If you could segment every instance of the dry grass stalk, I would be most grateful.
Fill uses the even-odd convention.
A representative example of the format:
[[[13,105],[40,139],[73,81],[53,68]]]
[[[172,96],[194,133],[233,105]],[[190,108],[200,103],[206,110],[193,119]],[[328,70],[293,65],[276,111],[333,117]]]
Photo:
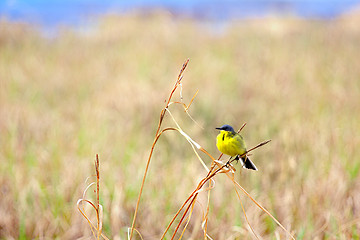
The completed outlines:
[[[160,132],[161,127],[166,111],[166,110],[169,106],[173,95],[176,90],[180,85],[183,77],[183,73],[189,61],[189,59],[187,59],[184,63],[181,69],[176,82],[169,96],[165,106],[162,110],[160,116],[158,127],[156,132],[154,141],[152,145],[151,149],[146,166],[141,186],[137,201],[132,224],[129,239],[131,240],[133,235],[133,231],[135,226],[136,218],[142,193],[145,181],[150,163],[154,148],[159,138],[164,131],[169,130],[175,130],[173,129],[165,129],[161,131]]]
[[[181,239],[191,219],[192,213],[199,193],[206,191],[208,192],[208,199],[206,209],[206,213],[204,214],[202,227],[204,235],[204,239],[211,239],[207,232],[207,228],[210,198],[210,190],[214,188],[213,182],[215,182],[214,177],[221,173],[225,173],[233,183],[235,191],[239,199],[246,220],[255,237],[259,239],[249,222],[237,188],[241,189],[244,194],[248,197],[263,211],[267,214],[293,239],[295,239],[281,224],[275,217],[255,200],[251,196],[241,185],[234,180],[234,174],[236,170],[232,164],[236,159],[229,159],[225,164],[220,161],[222,154],[216,159],[197,143],[193,140],[183,131],[172,115],[168,107],[173,103],[182,105],[188,116],[193,120],[188,111],[189,108],[198,92],[198,90],[195,94],[188,105],[182,102],[182,88],[181,81],[189,59],[187,59],[183,65],[173,88],[170,93],[165,105],[160,114],[159,123],[147,162],[140,189],[137,201],[131,228],[129,228],[128,239],[132,240],[134,229],[142,239],[142,236],[135,228],[136,219],[143,190],[150,163],[156,143],[163,133],[170,130],[177,131],[184,136],[187,141],[191,144],[194,152],[208,172],[205,178],[200,181],[197,186],[179,209],[166,228],[161,238],[164,239],[166,234],[183,209],[185,208],[173,233],[171,239],[174,239],[181,226],[185,219],[187,220],[179,238]],[[78,209],[88,222],[94,235],[99,240],[101,235],[103,238],[108,239],[101,233],[102,225],[102,221],[101,217],[102,213],[102,208],[99,202],[99,180],[100,176],[99,171],[99,160],[97,154],[95,165],[97,179],[96,198],[96,203],[94,204],[90,201],[85,199],[85,193],[94,183],[90,184],[85,190],[83,199],[78,199]],[[80,205],[83,202],[87,202],[95,209],[96,213],[97,223],[96,228],[94,225],[86,215],[84,207],[81,210]],[[161,129],[166,112],[167,111],[178,128],[170,127]],[[196,148],[204,153],[212,159],[212,164],[210,169],[207,168],[204,162],[198,154],[195,148]],[[181,102],[172,102],[171,100],[175,91],[180,86],[180,92]],[[240,157],[244,157],[252,151],[270,142],[272,140],[267,140],[250,149]],[[239,130],[238,133],[245,127],[246,123],[244,123]],[[206,188],[203,188],[208,181],[210,185]]]
[[[140,199],[146,176],[153,151],[156,143],[162,133],[168,130],[176,130],[180,132],[192,146],[194,151],[203,164],[203,162],[200,157],[196,152],[194,146],[201,151],[208,155],[213,161],[211,168],[205,178],[201,180],[196,188],[185,201],[168,225],[160,239],[163,239],[173,223],[185,206],[187,206],[179,221],[171,238],[173,240],[187,214],[190,210],[189,216],[187,218],[187,222],[180,237],[181,239],[190,219],[198,194],[203,191],[208,191],[213,188],[210,183],[211,179],[220,173],[226,173],[234,185],[235,189],[241,203],[240,197],[236,188],[237,187],[241,189],[257,206],[267,214],[287,233],[294,239],[294,238],[270,213],[248,194],[244,188],[234,180],[233,174],[235,170],[231,164],[234,160],[234,159],[223,164],[219,161],[222,155],[222,153],[217,160],[213,157],[203,148],[189,137],[180,127],[172,115],[168,108],[173,103],[182,104],[186,112],[191,117],[187,111],[198,91],[191,100],[188,106],[182,102],[182,87],[180,91],[181,102],[171,102],[172,97],[176,89],[181,86],[181,81],[183,77],[183,73],[187,65],[189,60],[186,60],[181,69],[177,80],[170,94],[165,107],[161,110],[160,119],[155,139],[152,146],[145,171],[135,211],[133,223],[131,229],[130,238],[131,240],[134,227]],[[162,122],[167,110],[178,128],[166,128],[160,131]],[[207,233],[207,228],[209,205],[210,200],[208,200],[207,208],[204,218],[203,230],[205,239],[209,237]],[[250,149],[242,155],[242,157],[254,150],[270,142],[272,140],[267,140]],[[247,218],[245,211],[241,202],[246,220],[256,238],[257,237]],[[202,189],[203,187],[209,180],[209,186],[207,189]],[[245,127],[246,123],[244,123],[240,128],[239,132]],[[208,199],[210,199],[210,195],[208,195]],[[230,171],[232,175],[229,175]]]
[[[102,219],[103,211],[102,204],[101,206],[99,201],[100,185],[100,179],[99,162],[99,158],[97,153],[96,156],[95,164],[96,180],[96,188],[95,192],[96,194],[96,198],[95,203],[91,202],[90,200],[86,199],[86,193],[89,188],[95,184],[95,182],[89,184],[86,188],[83,194],[83,197],[77,201],[77,205],[78,209],[87,221],[94,236],[97,240],[99,240],[101,236],[105,239],[109,239],[103,234],[102,233]],[[87,203],[95,210],[96,216],[96,226],[94,225],[86,213],[85,208],[83,202]]]

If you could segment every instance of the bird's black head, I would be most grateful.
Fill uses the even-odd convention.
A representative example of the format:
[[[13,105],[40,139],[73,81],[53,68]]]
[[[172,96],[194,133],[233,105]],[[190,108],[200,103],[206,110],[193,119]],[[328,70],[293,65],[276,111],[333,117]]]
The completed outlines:
[[[222,127],[218,128],[215,129],[220,130],[226,131],[235,132],[233,128],[234,127],[232,127],[229,125],[223,125]]]

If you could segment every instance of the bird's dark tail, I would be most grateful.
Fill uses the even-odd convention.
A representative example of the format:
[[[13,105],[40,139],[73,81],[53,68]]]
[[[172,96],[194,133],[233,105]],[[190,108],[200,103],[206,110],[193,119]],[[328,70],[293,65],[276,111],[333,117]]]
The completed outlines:
[[[241,161],[243,168],[245,168],[257,171],[258,170],[253,162],[246,156],[240,159],[239,160]]]

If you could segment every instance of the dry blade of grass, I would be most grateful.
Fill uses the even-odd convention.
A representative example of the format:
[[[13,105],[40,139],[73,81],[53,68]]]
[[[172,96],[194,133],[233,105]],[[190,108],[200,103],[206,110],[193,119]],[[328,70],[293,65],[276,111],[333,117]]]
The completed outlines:
[[[196,146],[200,150],[208,155],[213,161],[212,167],[208,172],[208,176],[201,181],[198,186],[180,208],[173,218],[170,222],[161,238],[162,240],[165,236],[165,235],[181,211],[190,200],[189,204],[184,212],[173,234],[171,239],[173,239],[186,215],[190,208],[192,209],[188,216],[190,217],[195,201],[200,190],[207,181],[213,177],[218,173],[226,173],[235,186],[239,187],[259,208],[267,214],[288,234],[289,234],[293,240],[294,238],[291,233],[287,231],[277,219],[254,199],[247,192],[243,187],[234,180],[234,178],[228,175],[228,171],[221,171],[230,165],[231,167],[231,162],[235,160],[229,161],[225,164],[221,166],[219,162],[215,161],[215,160],[207,151],[194,141],[186,134],[182,131],[180,127],[170,112],[170,114],[173,120],[180,130],[180,132],[188,141]],[[252,151],[270,142],[272,140],[266,140],[251,148],[244,153],[241,157],[245,156]],[[245,217],[245,218],[255,237],[258,239],[258,237],[252,227],[248,220],[239,195],[236,189],[235,189],[241,204]],[[246,126],[245,122],[240,128],[238,132],[239,132]],[[207,236],[206,227],[204,229],[204,233],[205,239]],[[181,236],[182,236],[188,224],[186,224],[182,232]],[[196,154],[200,160],[203,165],[204,163],[197,153]],[[212,173],[215,167],[215,163],[219,167]],[[205,219],[205,223],[207,224],[208,219]],[[190,103],[191,104],[195,96],[194,96]],[[222,154],[217,158],[220,159]],[[206,170],[208,168],[205,166]],[[209,206],[206,207],[209,209]]]
[[[193,140],[182,130],[169,110],[169,106],[173,103],[177,103],[183,105],[186,113],[193,119],[188,113],[188,107],[192,104],[197,92],[191,100],[189,105],[187,106],[183,102],[181,81],[183,77],[183,73],[187,65],[189,60],[186,60],[181,69],[176,82],[166,102],[166,106],[162,109],[157,130],[154,141],[152,145],[148,160],[146,166],[136,206],[129,239],[132,238],[140,201],[149,165],[155,146],[162,133],[169,130],[176,130],[182,134],[191,145],[195,153],[208,172],[207,176],[201,180],[196,188],[185,201],[168,225],[160,239],[163,239],[173,223],[184,207],[188,204],[177,225],[171,239],[175,239],[174,238],[182,223],[191,208],[187,222],[182,232],[181,236],[182,236],[190,220],[192,211],[198,195],[205,184],[219,173],[226,173],[235,186],[239,187],[257,206],[267,214],[285,231],[294,239],[294,238],[271,214],[247,193],[243,187],[235,181],[233,177],[228,175],[228,172],[235,169],[230,165],[235,159],[230,160],[224,164],[222,164],[213,157],[200,145]],[[177,126],[177,128],[166,128],[160,131],[163,120],[166,112],[168,112]],[[212,165],[209,171],[204,163],[204,162],[195,150],[194,146],[212,159]],[[170,102],[174,93],[179,86],[181,87],[180,94],[181,102]],[[241,157],[245,156],[252,151],[270,142],[272,140],[268,140],[260,143],[246,152]],[[246,220],[256,238],[258,238],[248,220],[244,209],[242,203],[241,203]],[[208,235],[205,226],[204,231],[204,236],[206,239]],[[239,130],[238,133],[245,127],[246,123],[244,123]],[[204,222],[206,226],[208,221],[207,217],[206,216]],[[205,216],[208,215],[209,204],[207,207],[207,212]],[[218,159],[221,159],[222,153]],[[238,194],[237,190],[235,189],[237,194]],[[241,202],[239,195],[238,196]]]
[[[228,167],[231,162],[227,162],[227,163],[221,166],[212,173],[213,169],[214,171],[215,164],[212,164],[212,168],[208,172],[207,177],[201,181],[198,186],[190,196],[183,204],[170,222],[161,238],[162,240],[165,236],[165,235],[181,211],[190,200],[190,202],[188,206],[182,216],[179,222],[171,239],[173,239],[181,224],[190,208],[193,209],[194,204],[197,197],[200,191],[204,184],[218,173],[222,173],[224,172],[226,173],[230,170],[224,171],[221,170]],[[235,186],[239,186],[242,191],[259,207],[265,212],[284,230],[293,238],[293,237],[274,217],[264,208],[251,197],[239,184],[235,182],[233,177],[229,178],[234,182]],[[188,135],[184,133],[176,122],[174,118],[173,119],[176,124],[180,129],[181,133],[189,142],[194,143],[197,147],[199,149],[205,153],[213,159],[213,163],[219,164],[219,162],[215,161],[213,157],[203,148],[189,137]],[[250,149],[245,153],[240,157],[243,157],[252,151],[270,142],[272,140],[268,140],[258,144],[254,147]],[[241,204],[247,222],[256,238],[258,238],[248,220],[244,209],[242,203]],[[204,229],[204,237],[208,236],[205,227]],[[239,132],[245,127],[246,123],[244,123],[238,132]],[[204,219],[205,223],[207,223],[207,218]],[[182,232],[184,232],[186,228],[187,224],[186,225]],[[201,160],[201,164],[205,162]],[[201,159],[197,153],[196,155]],[[235,189],[236,193],[238,194],[237,190]],[[240,202],[240,196],[238,195]],[[221,158],[222,155],[217,159]],[[209,209],[209,206],[206,208]],[[191,211],[189,214],[191,215]]]
[[[213,166],[205,178],[201,180],[196,188],[185,201],[178,211],[170,222],[162,236],[161,239],[164,239],[165,235],[168,231],[173,223],[184,207],[188,204],[188,205],[181,217],[179,222],[176,227],[171,239],[174,239],[176,234],[180,227],[182,223],[190,208],[193,209],[193,206],[200,191],[207,181],[211,180],[215,176],[220,173],[224,173],[228,176],[235,186],[241,189],[245,194],[248,197],[263,211],[267,214],[293,239],[295,239],[289,231],[284,227],[282,225],[273,215],[254,199],[251,196],[240,184],[235,181],[233,176],[229,175],[228,165],[235,160],[229,161],[226,164],[220,165],[220,163],[215,161],[212,156],[213,161],[218,167],[217,169],[213,163]],[[262,142],[250,149],[240,157],[243,157],[250,152],[270,142],[272,140],[269,140]],[[241,204],[245,217],[245,218],[255,237],[258,239],[258,237],[252,227],[248,220],[239,195],[236,189],[235,189]],[[205,239],[206,239],[207,233],[205,229],[204,232]],[[221,171],[228,167],[228,171]],[[244,124],[240,130],[246,125]],[[187,225],[186,224],[183,231],[184,231]],[[204,152],[208,152],[204,149],[203,150]],[[191,212],[188,214],[191,215]],[[207,219],[204,220],[207,222]]]
[[[250,195],[241,185],[234,180],[234,176],[235,168],[230,164],[237,159],[230,159],[224,164],[219,161],[222,155],[222,153],[217,160],[187,134],[183,131],[169,110],[169,106],[173,103],[175,103],[183,105],[185,111],[192,120],[194,119],[189,115],[188,110],[189,106],[192,104],[197,92],[195,94],[188,105],[184,104],[182,101],[182,88],[181,81],[183,77],[183,73],[189,61],[190,60],[186,60],[181,69],[176,82],[170,94],[165,106],[161,112],[158,126],[148,159],[142,181],[137,201],[132,225],[128,234],[128,239],[132,240],[134,229],[142,239],[142,237],[140,232],[135,229],[136,218],[144,185],[152,155],[156,144],[161,135],[167,131],[178,131],[191,145],[195,153],[208,172],[205,178],[200,181],[195,189],[185,201],[168,225],[160,239],[164,239],[165,235],[168,231],[182,210],[185,209],[172,235],[171,239],[174,239],[184,220],[186,219],[186,222],[181,233],[180,238],[181,239],[191,219],[192,213],[199,193],[206,191],[208,192],[208,199],[206,209],[206,214],[204,214],[202,227],[204,234],[204,239],[210,238],[207,232],[208,215],[210,207],[210,192],[214,187],[211,183],[216,175],[224,173],[228,176],[233,183],[242,208],[244,213],[245,219],[254,235],[258,240],[258,237],[247,218],[246,213],[239,194],[236,187],[240,188],[259,208],[267,214],[285,231],[294,239],[294,237],[282,226],[278,220],[274,217],[263,207],[255,200]],[[85,198],[86,191],[95,183],[91,183],[84,192],[83,198],[78,200],[78,209],[88,222],[94,236],[98,239],[101,237],[107,239],[102,233],[102,207],[99,202],[100,179],[99,164],[99,159],[97,154],[96,156],[95,166],[97,182],[96,180],[96,201],[93,203]],[[84,202],[87,203],[95,209],[97,222],[95,227],[87,215],[84,206],[81,210],[80,204]],[[167,111],[178,128],[170,127],[161,129],[166,112]],[[210,170],[207,168],[204,162],[195,149],[195,147],[211,158],[212,162]],[[181,102],[170,102],[174,93],[179,86],[181,86],[180,96],[181,98]],[[251,148],[239,157],[244,157],[252,151],[270,142],[272,140],[267,140]],[[245,127],[246,123],[244,123],[239,130],[238,133]],[[203,188],[208,181],[210,186],[207,188]]]
[[[186,68],[189,61],[189,59],[187,59],[184,63],[181,69],[176,82],[172,90],[171,91],[167,101],[164,108],[162,110],[160,114],[160,117],[157,130],[155,136],[154,142],[153,142],[149,156],[147,161],[145,170],[138,197],[135,209],[132,225],[131,224],[130,240],[132,239],[134,227],[135,227],[136,219],[137,214],[143,189],[145,181],[149,167],[154,148],[159,138],[163,132],[164,131],[160,131],[162,124],[166,111],[166,110],[169,106],[169,105],[174,93],[180,84],[183,77],[183,73]]]
[[[86,193],[91,186],[95,185],[95,182],[89,184],[84,191],[83,196],[82,198],[77,201],[77,205],[78,209],[87,221],[93,234],[95,238],[99,240],[101,236],[102,237],[107,240],[108,239],[102,232],[102,224],[103,208],[100,204],[100,200],[99,196],[100,192],[100,173],[99,166],[100,163],[99,158],[97,153],[96,156],[95,164],[96,180],[96,187],[95,191],[96,195],[95,203],[91,202],[90,200],[86,199]],[[94,225],[86,213],[85,208],[83,204],[83,202],[87,203],[95,210],[96,216],[96,226]]]

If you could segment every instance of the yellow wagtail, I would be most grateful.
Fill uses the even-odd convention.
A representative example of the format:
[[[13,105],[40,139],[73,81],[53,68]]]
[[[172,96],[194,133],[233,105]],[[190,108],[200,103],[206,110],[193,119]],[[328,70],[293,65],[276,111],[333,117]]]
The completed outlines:
[[[219,151],[223,153],[232,157],[236,157],[235,159],[241,161],[243,168],[251,169],[254,170],[258,170],[254,164],[252,162],[246,155],[242,157],[239,157],[242,155],[246,153],[246,146],[242,136],[234,131],[234,129],[229,125],[224,125],[221,127],[216,129],[220,130],[220,132],[217,137],[217,142],[216,144]]]

